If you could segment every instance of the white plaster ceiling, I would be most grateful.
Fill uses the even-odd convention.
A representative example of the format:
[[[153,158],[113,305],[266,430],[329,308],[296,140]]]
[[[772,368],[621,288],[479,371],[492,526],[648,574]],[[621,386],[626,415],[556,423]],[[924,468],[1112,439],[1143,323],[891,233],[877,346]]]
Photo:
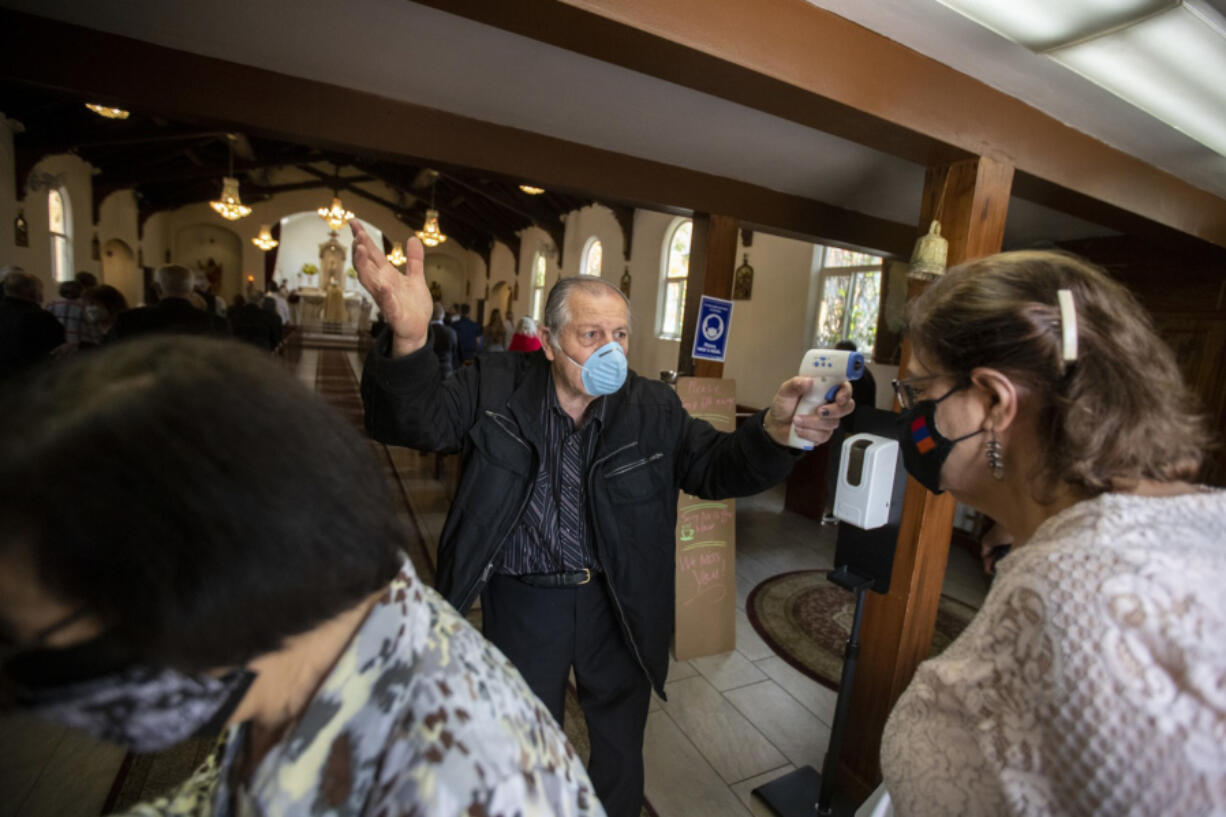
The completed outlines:
[[[919,165],[753,109],[404,0],[265,0],[256,4],[245,0],[114,0],[83,3],[78,0],[0,0],[0,5],[178,49],[365,91],[475,118],[752,183],[905,223],[917,222],[923,171]],[[1008,246],[1110,233],[1101,227],[1014,198],[1005,236]],[[850,18],[858,7],[881,6],[880,24],[897,34],[912,24],[904,13],[911,5],[945,11],[951,36],[965,36],[956,21],[967,22],[930,0],[814,0]],[[1155,121],[1137,112],[1127,121],[1137,132],[1138,150],[1157,140]],[[915,26],[926,33],[923,46],[941,52],[940,27]],[[983,66],[952,66],[983,75]],[[1225,171],[1218,192],[1226,196]],[[1097,136],[1090,123],[1077,126]]]
[[[1066,124],[1216,195],[1226,198],[1226,158],[1047,57],[1041,56],[991,31],[934,0],[806,0],[810,3],[850,20],[1023,101]],[[1226,0],[1202,0],[1225,15]]]

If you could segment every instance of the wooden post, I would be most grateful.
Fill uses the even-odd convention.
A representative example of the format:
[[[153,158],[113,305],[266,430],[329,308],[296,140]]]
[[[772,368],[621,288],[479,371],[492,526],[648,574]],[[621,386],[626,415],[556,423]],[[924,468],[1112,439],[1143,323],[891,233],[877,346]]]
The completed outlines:
[[[913,676],[916,666],[929,655],[950,543],[955,501],[949,494],[933,495],[912,479],[908,479],[889,594],[869,593],[864,612],[861,653],[848,722],[850,726],[838,766],[844,790],[863,801],[880,780],[879,754],[882,731],[891,709]],[[949,244],[949,265],[997,252],[1001,247],[1013,173],[1012,165],[985,156],[927,169],[919,229],[920,234],[926,233],[932,217],[938,218]],[[899,376],[904,376],[911,353],[910,341],[904,338]],[[927,285],[924,281],[909,281],[908,299],[917,297]]]
[[[691,374],[696,377],[722,378],[723,363],[693,359],[692,355],[700,300],[703,294],[726,299],[731,298],[737,241],[738,219],[727,216],[698,213],[694,215],[684,315],[677,370],[679,374]]]

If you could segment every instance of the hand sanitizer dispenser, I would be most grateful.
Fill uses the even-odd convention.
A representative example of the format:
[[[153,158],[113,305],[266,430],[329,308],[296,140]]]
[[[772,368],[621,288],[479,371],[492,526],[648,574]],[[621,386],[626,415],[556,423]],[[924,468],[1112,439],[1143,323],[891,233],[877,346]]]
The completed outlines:
[[[839,474],[834,504],[834,515],[841,520],[866,530],[880,527],[888,523],[899,450],[898,441],[875,435],[862,433],[848,437],[843,443]]]

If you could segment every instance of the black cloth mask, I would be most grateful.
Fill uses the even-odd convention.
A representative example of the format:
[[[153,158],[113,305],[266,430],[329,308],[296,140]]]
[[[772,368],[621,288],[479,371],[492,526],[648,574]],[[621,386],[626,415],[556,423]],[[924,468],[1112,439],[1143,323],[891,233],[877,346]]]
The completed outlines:
[[[61,649],[40,649],[18,654],[3,663],[5,707],[14,707],[41,719],[73,727],[96,738],[120,744],[140,753],[159,751],[192,737],[219,733],[255,679],[255,673],[240,667],[220,677],[129,663],[123,649],[116,647],[114,640],[105,635],[79,645]]]
[[[901,412],[898,417],[897,437],[902,451],[904,467],[909,474],[928,490],[935,494],[943,493],[941,486],[941,470],[945,461],[957,443],[984,432],[980,429],[952,440],[942,435],[937,429],[935,419],[937,405],[966,386],[959,384],[938,399],[917,401],[912,407]]]

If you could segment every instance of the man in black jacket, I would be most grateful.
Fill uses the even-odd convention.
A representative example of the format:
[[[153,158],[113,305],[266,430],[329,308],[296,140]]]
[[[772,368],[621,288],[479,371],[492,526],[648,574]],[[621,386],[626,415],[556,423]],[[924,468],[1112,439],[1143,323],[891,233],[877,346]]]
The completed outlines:
[[[182,265],[168,265],[159,268],[155,273],[155,281],[161,296],[157,303],[128,311],[120,314],[106,340],[113,341],[154,333],[227,335],[231,332],[226,321],[216,315],[197,308],[191,302],[193,272]]]
[[[410,239],[404,276],[353,221],[355,268],[390,324],[369,356],[361,384],[368,431],[378,440],[429,451],[460,451],[464,463],[458,490],[438,545],[438,586],[443,595],[463,613],[481,595],[485,635],[507,655],[560,723],[568,674],[573,669],[591,740],[590,778],[611,817],[638,815],[643,787],[642,742],[652,685],[663,696],[673,618],[677,491],[713,499],[755,493],[785,478],[798,452],[785,447],[791,424],[813,442],[824,442],[853,404],[846,383],[824,416],[792,417],[811,381],[796,377],[782,385],[769,408],[728,434],[689,416],[670,387],[628,372],[624,363],[630,328],[629,304],[620,290],[598,278],[563,278],[547,298],[541,353],[489,354],[444,382],[430,344],[431,298],[423,276],[423,248]]]
[[[49,358],[53,350],[65,342],[65,329],[53,315],[42,308],[43,288],[41,280],[17,266],[0,268],[0,288],[2,292],[0,299],[0,381]]]

